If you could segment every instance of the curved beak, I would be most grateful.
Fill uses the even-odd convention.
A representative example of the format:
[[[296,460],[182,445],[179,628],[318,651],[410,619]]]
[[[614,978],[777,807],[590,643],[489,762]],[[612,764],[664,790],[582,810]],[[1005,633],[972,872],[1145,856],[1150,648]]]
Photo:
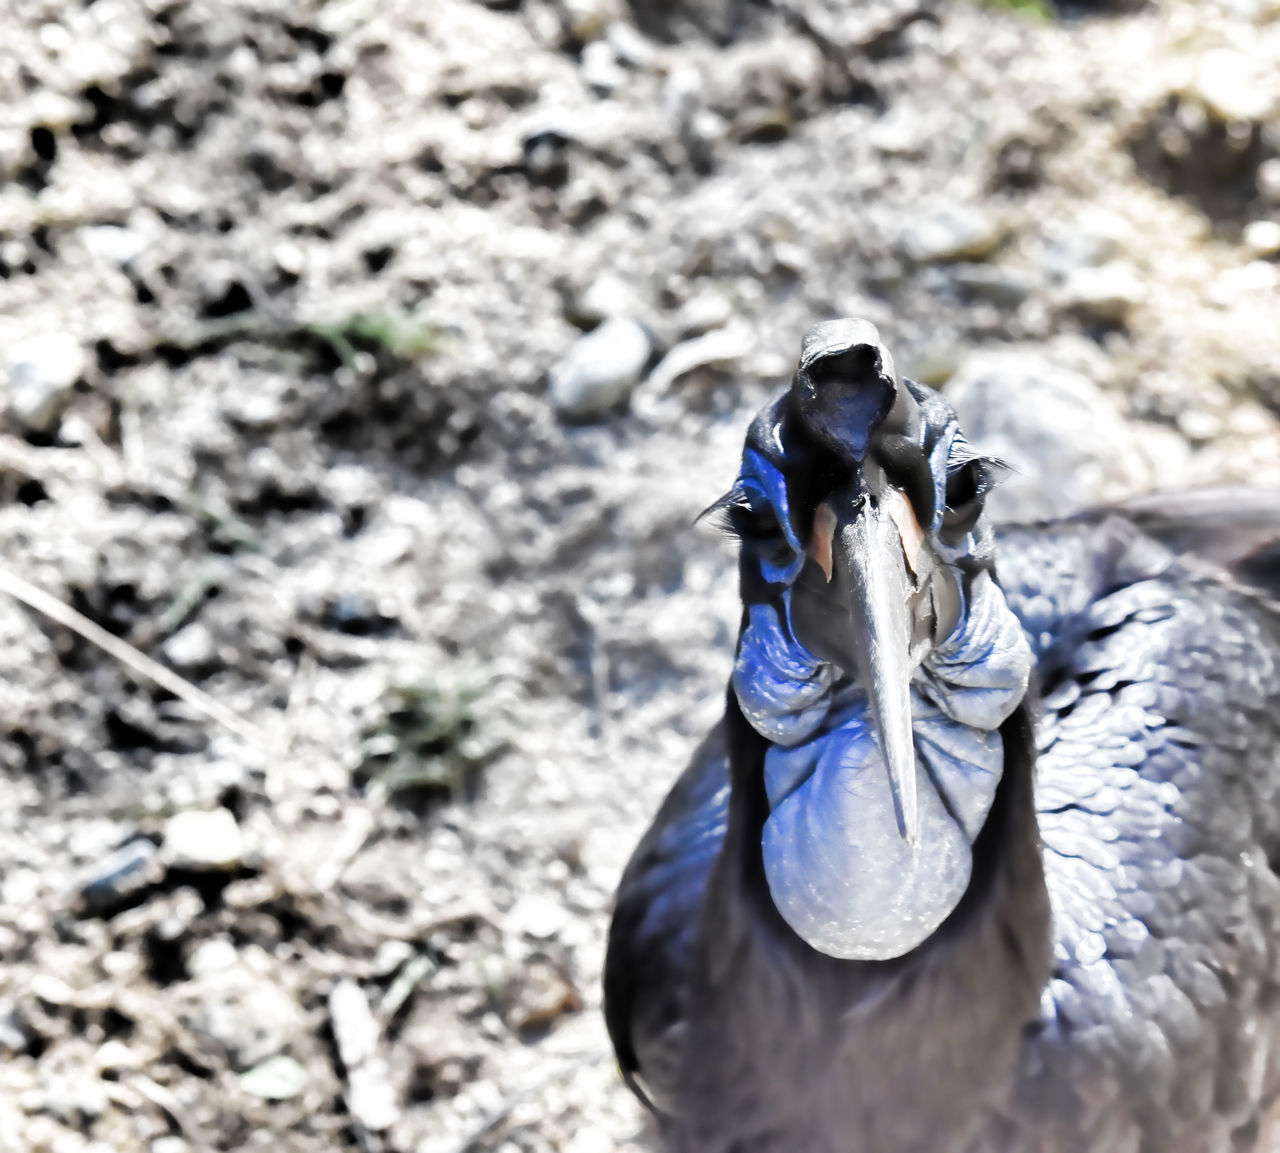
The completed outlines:
[[[887,500],[874,497],[859,478],[856,493],[836,495],[817,509],[809,553],[816,565],[808,566],[802,585],[814,596],[807,610],[795,601],[796,626],[803,643],[818,655],[837,661],[855,676],[868,695],[887,770],[898,831],[913,846],[918,836],[917,770],[912,729],[910,683],[915,664],[911,651],[913,620],[911,600],[915,585],[908,573],[908,551],[917,542],[908,538],[920,529],[907,505],[908,524],[892,499],[906,500],[893,490],[886,491]],[[825,576],[827,588],[819,591],[814,582]]]
[[[863,502],[862,511],[838,529],[836,551],[849,576],[851,624],[855,642],[853,652],[858,680],[867,691],[886,763],[898,830],[908,844],[915,844],[918,832],[916,765],[912,726],[910,683],[913,666],[909,652],[912,624],[909,603],[910,593],[902,544],[896,525],[881,503]]]

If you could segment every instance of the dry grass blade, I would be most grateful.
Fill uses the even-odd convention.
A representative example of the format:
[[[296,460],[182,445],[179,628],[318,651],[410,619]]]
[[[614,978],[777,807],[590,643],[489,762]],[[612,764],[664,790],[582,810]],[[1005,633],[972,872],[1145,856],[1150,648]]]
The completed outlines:
[[[113,635],[55,597],[0,566],[0,590],[27,606],[82,637],[134,672],[159,686],[254,747],[263,747],[263,736],[257,729],[228,707],[121,639]]]

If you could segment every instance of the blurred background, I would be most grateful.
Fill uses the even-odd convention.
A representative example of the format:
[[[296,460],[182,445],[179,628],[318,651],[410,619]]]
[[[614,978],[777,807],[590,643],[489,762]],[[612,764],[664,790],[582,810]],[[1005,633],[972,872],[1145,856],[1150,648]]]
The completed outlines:
[[[692,522],[730,484],[749,415],[788,380],[804,329],[821,318],[858,314],[878,324],[906,373],[944,388],[976,441],[1019,466],[999,506],[1006,517],[1044,516],[1128,492],[1228,480],[1280,485],[1280,2],[1172,0],[1057,10],[1046,0],[752,0],[6,0],[0,22],[0,1149],[34,1153],[210,1150],[639,1153],[643,1119],[618,1080],[599,1018],[598,978],[611,895],[630,847],[698,737],[718,715],[738,617],[731,546]],[[156,658],[182,679],[160,688],[132,652]],[[107,655],[85,619],[132,648]]]

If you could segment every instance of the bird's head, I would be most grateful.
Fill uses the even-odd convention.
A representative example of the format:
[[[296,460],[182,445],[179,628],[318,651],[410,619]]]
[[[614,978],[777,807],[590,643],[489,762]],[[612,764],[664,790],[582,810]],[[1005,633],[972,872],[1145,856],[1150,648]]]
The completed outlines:
[[[771,744],[764,767],[771,812],[764,831],[765,865],[775,902],[796,931],[825,953],[864,958],[899,955],[931,933],[960,899],[970,875],[972,842],[984,821],[1000,778],[998,729],[1025,693],[1032,658],[1020,628],[993,579],[993,537],[983,513],[984,497],[1004,470],[969,446],[949,405],[931,389],[900,378],[875,328],[863,320],[819,323],[805,338],[792,387],[758,415],[748,432],[739,479],[717,506],[741,544],[741,589],[746,610],[733,683],[745,717]]]

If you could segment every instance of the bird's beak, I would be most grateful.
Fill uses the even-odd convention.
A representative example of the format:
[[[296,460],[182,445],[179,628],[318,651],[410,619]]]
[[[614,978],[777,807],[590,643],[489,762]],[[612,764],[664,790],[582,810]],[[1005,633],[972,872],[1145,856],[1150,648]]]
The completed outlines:
[[[825,596],[826,642],[814,640],[819,647],[840,650],[838,658],[868,694],[887,769],[898,830],[907,843],[914,845],[918,837],[917,772],[912,727],[910,683],[915,663],[911,657],[913,580],[908,573],[908,559],[918,542],[919,527],[907,504],[905,516],[894,500],[906,501],[895,490],[888,490],[886,500],[875,497],[858,481],[859,493],[838,494],[817,508],[809,553],[825,577],[832,596]],[[846,622],[829,618],[833,601],[849,614]]]

